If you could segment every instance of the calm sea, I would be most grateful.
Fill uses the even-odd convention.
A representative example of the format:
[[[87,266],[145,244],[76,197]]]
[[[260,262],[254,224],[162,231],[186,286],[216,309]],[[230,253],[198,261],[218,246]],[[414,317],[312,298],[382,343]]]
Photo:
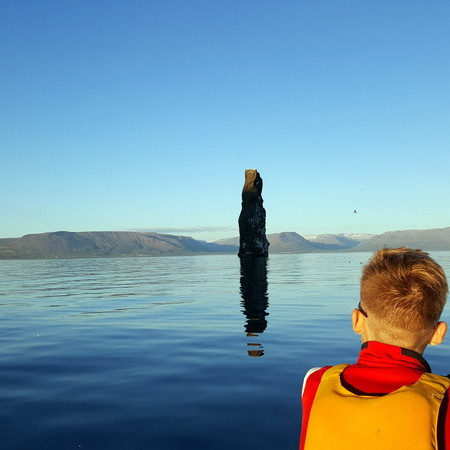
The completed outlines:
[[[0,261],[0,447],[7,449],[151,449],[159,450],[190,449],[296,449],[301,417],[300,392],[303,374],[312,366],[355,361],[360,345],[358,337],[351,331],[349,317],[358,300],[358,283],[362,266],[371,255],[365,253],[274,255],[267,261],[241,265],[236,255],[152,258]],[[428,349],[425,355],[436,373],[450,372],[449,344]],[[450,252],[437,252],[432,255],[450,274]]]

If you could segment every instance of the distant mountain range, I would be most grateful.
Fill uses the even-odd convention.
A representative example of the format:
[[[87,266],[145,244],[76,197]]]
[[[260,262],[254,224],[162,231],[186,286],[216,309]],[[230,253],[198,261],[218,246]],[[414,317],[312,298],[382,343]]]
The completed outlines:
[[[237,253],[239,246],[239,238],[223,239],[212,243],[196,240],[190,237],[144,232],[74,232],[61,231],[47,233],[26,235],[20,238],[0,239],[0,259],[76,258],[97,257],[160,256],[222,253]],[[391,247],[405,246],[430,251],[450,250],[450,227],[437,229],[393,231],[378,235],[344,234],[329,234],[303,237],[295,232],[270,233],[267,237],[270,244],[269,253],[301,253],[347,251],[374,251],[384,246]]]
[[[0,239],[0,259],[67,258],[104,257],[143,256],[163,256],[226,252],[236,252],[235,246],[222,245],[195,240],[189,237],[178,236],[153,233],[123,232],[74,232],[60,231],[48,233],[26,235],[20,238]]]

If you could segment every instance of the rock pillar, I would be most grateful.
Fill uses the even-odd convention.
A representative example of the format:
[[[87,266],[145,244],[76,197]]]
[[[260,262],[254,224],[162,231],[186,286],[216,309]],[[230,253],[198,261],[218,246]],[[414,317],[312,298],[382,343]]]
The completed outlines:
[[[268,257],[268,252],[269,242],[267,241],[265,223],[266,213],[263,204],[262,193],[263,181],[256,169],[249,169],[245,171],[245,181],[242,193],[242,209],[239,218],[240,246],[238,256],[241,257],[249,256],[254,257]]]

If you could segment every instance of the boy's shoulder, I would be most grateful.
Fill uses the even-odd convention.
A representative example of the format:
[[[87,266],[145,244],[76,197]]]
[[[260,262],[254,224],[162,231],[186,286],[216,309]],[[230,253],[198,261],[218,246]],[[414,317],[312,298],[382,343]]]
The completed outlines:
[[[309,370],[306,374],[303,380],[302,395],[303,397],[306,393],[304,392],[311,393],[312,390],[314,395],[319,385],[323,375],[331,366],[325,366],[323,367],[315,367]]]
[[[304,448],[304,441],[306,434],[306,429],[308,424],[310,412],[312,407],[313,402],[321,380],[323,375],[331,366],[325,366],[320,368],[316,367],[309,370],[304,378],[302,390],[302,422],[301,443],[300,448]]]

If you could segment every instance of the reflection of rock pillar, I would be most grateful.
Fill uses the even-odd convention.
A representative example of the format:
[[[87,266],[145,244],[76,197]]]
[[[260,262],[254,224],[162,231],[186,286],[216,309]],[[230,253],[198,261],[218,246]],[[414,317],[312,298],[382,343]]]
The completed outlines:
[[[267,325],[266,317],[268,314],[266,310],[268,306],[267,260],[266,258],[243,258],[241,261],[241,278],[240,280],[243,311],[247,318],[245,329],[247,333],[261,333],[266,329]]]
[[[267,260],[267,258],[241,258],[241,277],[240,281],[242,301],[243,311],[247,319],[245,329],[248,336],[258,336],[258,334],[263,333],[267,326],[266,316],[268,316],[266,310],[268,306]],[[260,343],[248,343],[248,354],[251,356],[261,356],[265,353]]]
[[[250,169],[245,171],[245,181],[242,193],[242,209],[239,217],[240,247],[238,257],[247,256],[262,256],[267,257],[269,244],[266,237],[265,221],[266,217],[266,213],[263,204],[262,194],[263,181],[256,169]]]

